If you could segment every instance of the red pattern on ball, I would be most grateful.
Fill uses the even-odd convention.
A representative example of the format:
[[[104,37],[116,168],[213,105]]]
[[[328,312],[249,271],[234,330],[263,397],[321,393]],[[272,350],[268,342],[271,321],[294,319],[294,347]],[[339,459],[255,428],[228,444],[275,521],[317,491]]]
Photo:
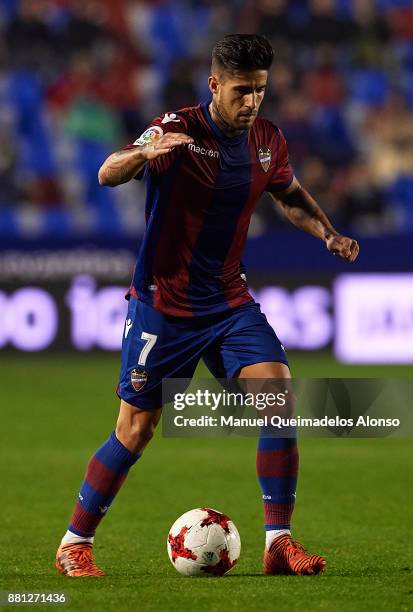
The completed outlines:
[[[229,552],[226,548],[220,551],[220,561],[214,565],[210,565],[202,566],[202,570],[208,573],[221,576],[230,570],[236,563],[237,559],[231,562],[229,558]]]
[[[208,526],[213,524],[217,524],[221,526],[225,533],[229,533],[230,531],[228,523],[230,521],[229,517],[221,513],[209,508],[202,508],[202,510],[207,512],[208,516],[201,522],[201,527]]]
[[[169,533],[168,540],[171,547],[171,552],[172,560],[175,564],[176,559],[180,557],[183,558],[195,560],[197,559],[197,555],[196,555],[189,549],[184,546],[184,539],[186,534],[189,528],[185,526],[181,528],[181,529],[178,535],[176,537]]]

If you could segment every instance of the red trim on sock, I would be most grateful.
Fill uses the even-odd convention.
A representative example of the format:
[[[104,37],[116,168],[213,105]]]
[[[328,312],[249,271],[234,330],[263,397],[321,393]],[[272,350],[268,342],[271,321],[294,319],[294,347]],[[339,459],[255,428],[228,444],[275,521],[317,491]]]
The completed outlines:
[[[291,517],[293,512],[294,507],[294,503],[281,504],[264,502],[264,521],[265,525],[289,525],[291,521]]]
[[[85,534],[89,534],[84,537],[89,537],[93,536],[95,531],[97,527],[104,515],[100,514],[96,515],[89,512],[81,506],[80,502],[78,501],[75,506],[72,517],[70,523],[76,530]]]
[[[299,464],[299,456],[297,447],[292,447],[292,448],[269,450],[258,450],[256,461],[257,473],[259,477],[297,477]]]
[[[107,467],[95,456],[93,456],[88,464],[85,478],[90,486],[96,491],[110,497],[114,497],[121,487],[127,476],[127,472],[119,473],[114,471]]]

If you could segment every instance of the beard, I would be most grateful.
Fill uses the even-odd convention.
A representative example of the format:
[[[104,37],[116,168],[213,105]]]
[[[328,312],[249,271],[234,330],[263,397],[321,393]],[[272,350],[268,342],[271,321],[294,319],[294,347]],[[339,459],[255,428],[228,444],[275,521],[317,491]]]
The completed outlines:
[[[234,120],[229,117],[222,105],[219,104],[213,99],[211,103],[211,114],[213,118],[217,123],[221,130],[225,133],[229,135],[235,135],[244,131],[248,130],[252,125],[253,121],[249,121],[238,118],[238,117]],[[255,114],[253,117],[255,118]]]

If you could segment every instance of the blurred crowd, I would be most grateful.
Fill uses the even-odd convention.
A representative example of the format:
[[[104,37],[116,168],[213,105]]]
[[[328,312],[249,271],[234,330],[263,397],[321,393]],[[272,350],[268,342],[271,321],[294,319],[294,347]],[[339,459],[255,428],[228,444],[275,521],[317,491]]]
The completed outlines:
[[[136,181],[113,190],[98,186],[97,170],[109,152],[135,140],[155,115],[208,99],[209,55],[214,42],[229,32],[265,33],[277,51],[262,114],[280,126],[286,136],[296,174],[338,225],[363,235],[413,231],[413,3],[407,0],[0,0],[0,234],[15,234],[22,237],[112,235],[136,235],[143,231],[144,187]],[[257,234],[282,221],[265,197],[254,216],[251,231]]]

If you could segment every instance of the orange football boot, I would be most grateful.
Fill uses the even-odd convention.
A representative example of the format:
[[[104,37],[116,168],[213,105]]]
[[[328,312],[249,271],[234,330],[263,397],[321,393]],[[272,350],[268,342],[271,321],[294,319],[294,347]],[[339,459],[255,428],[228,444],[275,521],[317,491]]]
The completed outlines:
[[[92,553],[92,544],[88,543],[69,543],[61,545],[57,550],[55,563],[57,570],[61,573],[71,577],[93,576],[94,577],[105,576],[104,572],[96,566]]]
[[[285,534],[275,538],[269,548],[264,550],[264,557],[263,572],[267,575],[314,575],[323,572],[326,566],[326,561],[322,556],[308,554],[300,543],[293,540],[290,534]]]

